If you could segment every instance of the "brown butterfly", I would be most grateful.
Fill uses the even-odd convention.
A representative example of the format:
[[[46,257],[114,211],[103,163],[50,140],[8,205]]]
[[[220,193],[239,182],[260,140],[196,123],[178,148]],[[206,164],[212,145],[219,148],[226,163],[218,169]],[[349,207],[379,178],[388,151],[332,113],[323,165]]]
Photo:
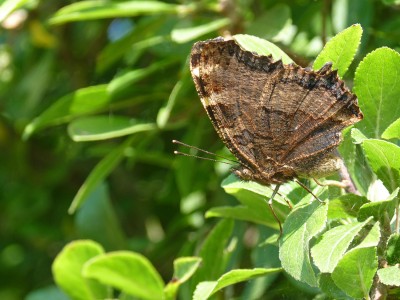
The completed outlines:
[[[338,78],[337,71],[331,69],[332,63],[327,63],[320,70],[315,71],[292,64],[286,65],[280,60],[274,61],[271,56],[262,56],[242,49],[233,39],[227,40],[220,37],[215,39],[195,43],[191,51],[190,66],[192,76],[198,93],[212,123],[221,139],[238,160],[239,166],[232,171],[241,179],[255,181],[264,185],[277,184],[270,202],[271,209],[272,198],[278,192],[279,184],[302,177],[315,178],[330,175],[340,168],[341,160],[335,152],[341,140],[341,130],[361,120],[363,116],[358,106],[356,96],[346,88],[343,81]]]

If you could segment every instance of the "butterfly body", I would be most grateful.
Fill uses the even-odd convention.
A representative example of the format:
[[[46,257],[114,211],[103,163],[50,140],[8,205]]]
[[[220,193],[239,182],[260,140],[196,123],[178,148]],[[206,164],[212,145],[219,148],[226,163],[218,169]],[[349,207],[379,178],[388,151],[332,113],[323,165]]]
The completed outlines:
[[[356,96],[349,91],[338,77],[337,72],[331,70],[331,64],[327,64],[318,71],[313,71],[293,64],[285,65],[280,61],[274,61],[271,56],[261,56],[242,49],[235,41],[218,38],[197,43],[193,46],[191,54],[191,72],[197,91],[215,129],[227,147],[240,162],[240,166],[233,171],[242,180],[252,180],[266,185],[273,184],[280,184],[298,177],[325,177],[340,168],[341,161],[335,152],[340,142],[342,129],[362,119],[362,114],[358,106]]]

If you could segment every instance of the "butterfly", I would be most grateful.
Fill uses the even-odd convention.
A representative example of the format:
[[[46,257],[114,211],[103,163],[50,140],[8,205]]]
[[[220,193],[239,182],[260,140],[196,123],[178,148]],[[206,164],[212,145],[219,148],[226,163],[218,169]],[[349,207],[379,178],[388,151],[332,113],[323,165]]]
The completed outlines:
[[[282,183],[302,177],[311,178],[324,177],[338,171],[342,162],[336,151],[341,139],[341,130],[361,120],[363,115],[358,106],[357,98],[338,77],[336,70],[332,70],[332,63],[326,63],[318,72],[294,64],[284,65],[281,60],[274,61],[272,56],[264,56],[242,49],[236,40],[219,38],[195,43],[191,50],[190,63],[191,74],[201,101],[218,135],[239,162],[239,166],[232,171],[235,175],[245,181],[254,181],[264,185],[276,185],[271,201]]]

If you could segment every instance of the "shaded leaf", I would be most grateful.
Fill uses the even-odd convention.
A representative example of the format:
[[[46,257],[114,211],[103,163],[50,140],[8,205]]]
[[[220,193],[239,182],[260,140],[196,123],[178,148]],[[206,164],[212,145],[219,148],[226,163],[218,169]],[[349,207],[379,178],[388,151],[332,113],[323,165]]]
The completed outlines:
[[[381,201],[376,201],[364,204],[360,208],[358,215],[358,219],[363,221],[371,216],[373,216],[375,220],[379,221],[386,218],[386,217],[390,219],[393,217],[395,209],[398,203],[398,196],[399,188],[397,188],[390,196],[388,199]]]
[[[318,281],[320,289],[326,294],[332,298],[336,300],[352,300],[355,298],[350,297],[344,293],[341,289],[337,287],[335,283],[332,279],[331,274],[327,273],[321,273],[319,277],[319,281]]]
[[[69,213],[72,214],[78,209],[92,192],[98,185],[102,181],[108,176],[124,157],[124,154],[126,150],[130,145],[132,141],[132,138],[128,138],[125,142],[120,145],[113,150],[106,156],[96,165],[78,191],[73,200],[68,210]]]
[[[130,87],[134,84],[143,79],[159,71],[159,70],[167,67],[174,63],[178,61],[175,59],[169,59],[156,62],[147,67],[130,71],[124,72],[124,74],[120,75],[115,78],[109,83],[107,87],[107,91],[113,96]]]
[[[400,234],[398,233],[393,233],[389,238],[387,245],[386,255],[389,266],[390,265],[400,264]]]
[[[108,250],[126,248],[125,236],[118,219],[110,198],[108,187],[104,182],[100,182],[98,186],[96,186],[78,211],[75,217],[75,225],[80,237],[94,240],[100,243]]]
[[[25,298],[25,300],[41,300],[45,299],[58,300],[67,300],[71,299],[67,297],[67,295],[54,285],[46,287],[42,288],[41,288],[29,293]]]
[[[23,138],[26,139],[35,132],[49,126],[61,124],[69,121],[78,116],[96,112],[105,107],[109,103],[110,99],[107,90],[107,85],[99,85],[80,89],[59,99],[24,128]]]
[[[269,9],[259,16],[250,24],[246,31],[249,34],[261,37],[267,39],[272,39],[278,35],[288,24],[291,24],[290,11],[290,7],[285,4],[278,3]]]
[[[199,281],[216,279],[223,273],[226,267],[227,260],[227,254],[225,250],[227,246],[231,236],[233,228],[233,221],[229,219],[224,219],[218,223],[208,235],[206,239],[203,244],[199,254],[202,260],[201,266],[193,278],[193,281],[197,284]]]

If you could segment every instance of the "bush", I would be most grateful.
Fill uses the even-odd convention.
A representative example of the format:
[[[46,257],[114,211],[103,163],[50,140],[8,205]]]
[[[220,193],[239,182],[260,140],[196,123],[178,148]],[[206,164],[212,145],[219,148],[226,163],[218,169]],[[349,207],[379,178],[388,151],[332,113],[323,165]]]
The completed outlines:
[[[134,299],[206,299],[210,297],[254,299],[309,299],[313,297],[328,299],[397,299],[399,291],[399,250],[398,217],[400,112],[398,75],[400,56],[394,49],[400,44],[396,1],[330,1],[280,1],[230,2],[82,1],[69,4],[59,1],[6,1],[0,7],[0,20],[4,29],[0,51],[0,92],[3,111],[0,124],[0,145],[3,150],[0,173],[2,179],[0,271],[2,278],[1,299],[97,299],[105,298]],[[229,174],[229,167],[222,163],[174,156],[173,138],[227,157],[231,157],[216,135],[200,103],[190,76],[188,57],[193,42],[228,33],[252,34],[274,42],[301,66],[311,65],[316,70],[329,60],[357,95],[365,119],[343,132],[344,140],[339,149],[353,183],[351,193],[334,186],[322,187],[308,181],[302,181],[327,204],[323,205],[293,182],[282,185],[280,193],[295,204],[291,211],[282,196],[277,195],[274,207],[283,223],[283,236],[279,238],[278,226],[265,202],[272,194],[271,188],[252,182],[244,182]],[[252,51],[278,52],[274,45],[248,35],[238,35],[242,46]],[[342,174],[329,178],[330,182],[344,179]]]

